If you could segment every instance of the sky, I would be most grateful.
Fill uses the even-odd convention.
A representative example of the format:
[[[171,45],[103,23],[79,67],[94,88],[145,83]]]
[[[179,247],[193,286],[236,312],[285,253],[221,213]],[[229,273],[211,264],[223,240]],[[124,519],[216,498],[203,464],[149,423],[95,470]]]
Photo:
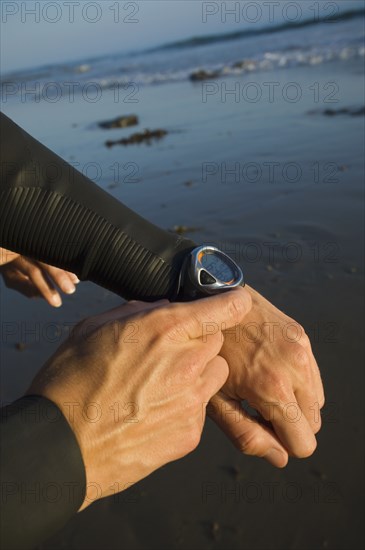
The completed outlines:
[[[299,0],[295,2],[270,0],[242,1],[160,0],[101,0],[93,2],[88,0],[22,1],[10,1],[0,0],[1,16],[1,41],[0,70],[1,74],[23,69],[68,61],[76,61],[109,53],[139,50],[169,42],[194,36],[227,32],[247,28],[256,28],[297,18],[306,19],[316,15],[328,16],[333,10],[362,9],[365,4],[364,0],[339,0],[332,2],[325,0]]]

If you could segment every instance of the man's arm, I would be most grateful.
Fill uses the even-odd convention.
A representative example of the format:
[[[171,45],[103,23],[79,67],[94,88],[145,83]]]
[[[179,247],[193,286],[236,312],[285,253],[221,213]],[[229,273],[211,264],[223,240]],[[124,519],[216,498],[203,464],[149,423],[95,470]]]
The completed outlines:
[[[174,297],[180,270],[186,253],[195,247],[193,242],[158,228],[129,209],[76,170],[66,162],[29,135],[2,113],[0,119],[1,154],[0,195],[0,245],[15,252],[74,273],[82,280],[90,280],[128,299],[139,299],[147,301]]]
[[[42,541],[60,529],[79,509],[84,499],[86,481],[84,464],[77,440],[69,424],[57,406],[46,398],[37,396],[27,396],[1,409],[1,450],[0,469],[1,491],[1,547],[7,550],[22,550],[34,548]]]

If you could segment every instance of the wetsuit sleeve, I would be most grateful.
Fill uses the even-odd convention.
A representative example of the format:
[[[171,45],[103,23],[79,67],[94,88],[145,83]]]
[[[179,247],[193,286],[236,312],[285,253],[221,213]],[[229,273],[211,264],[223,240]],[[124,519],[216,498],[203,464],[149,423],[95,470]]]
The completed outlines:
[[[90,280],[128,299],[151,301],[175,296],[180,268],[187,253],[195,247],[195,243],[161,229],[141,217],[108,194],[62,159],[33,138],[2,113],[0,129],[1,148],[0,199],[0,246],[44,262],[76,273],[81,280]]]
[[[1,492],[1,547],[5,550],[31,550],[47,538],[62,528],[79,509],[84,499],[86,484],[85,471],[80,449],[75,436],[64,416],[55,404],[45,398],[37,396],[27,396],[1,409],[1,420],[0,425],[1,435],[0,470]]]

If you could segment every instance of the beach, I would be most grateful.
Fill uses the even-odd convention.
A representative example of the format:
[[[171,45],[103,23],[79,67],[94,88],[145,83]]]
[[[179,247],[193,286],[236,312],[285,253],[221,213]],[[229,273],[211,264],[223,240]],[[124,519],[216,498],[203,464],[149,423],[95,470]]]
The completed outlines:
[[[7,115],[129,207],[164,229],[180,232],[196,242],[214,244],[232,256],[243,268],[247,283],[304,326],[309,336],[322,374],[326,396],[322,427],[314,456],[304,460],[291,459],[286,469],[276,470],[259,459],[241,455],[209,419],[199,448],[183,460],[170,464],[119,495],[99,501],[72,519],[64,529],[40,547],[45,550],[140,549],[248,549],[252,550],[359,549],[363,547],[363,433],[363,339],[364,115],[363,56],[351,56],[317,63],[291,65],[254,72],[249,71],[196,82],[185,80],[138,87],[131,103],[131,89],[104,87],[98,102],[81,93],[55,101],[10,101],[2,107]],[[29,300],[5,288],[1,281],[2,345],[1,349],[2,403],[8,403],[23,394],[36,372],[66,336],[73,323],[122,303],[120,298],[90,283],[81,283],[74,296],[64,298],[64,306],[56,311],[40,301]],[[167,135],[148,144],[106,147],[105,141],[129,136],[146,128],[167,130]],[[130,113],[138,115],[138,126],[104,131],[97,123]]]

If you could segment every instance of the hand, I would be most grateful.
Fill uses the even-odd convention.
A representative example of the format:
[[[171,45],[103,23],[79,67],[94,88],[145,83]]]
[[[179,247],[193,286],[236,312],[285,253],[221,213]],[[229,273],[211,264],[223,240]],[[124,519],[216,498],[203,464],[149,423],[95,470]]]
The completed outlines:
[[[70,337],[47,363],[33,382],[28,393],[42,395],[54,402],[64,414],[78,439],[85,466],[87,483],[96,483],[101,492],[96,498],[107,496],[121,490],[145,477],[158,468],[191,452],[199,443],[204,422],[206,405],[212,396],[222,387],[228,376],[228,364],[219,354],[223,340],[221,330],[208,337],[203,336],[202,328],[205,322],[225,323],[230,327],[240,322],[251,306],[250,295],[245,289],[238,290],[186,304],[170,304],[166,301],[151,304],[132,302],[83,322],[76,327]],[[91,503],[85,498],[81,510]],[[87,410],[94,420],[88,419]]]
[[[63,304],[61,297],[55,286],[56,285],[67,294],[72,294],[76,290],[75,286],[79,281],[76,275],[58,268],[18,255],[6,251],[7,253],[6,257],[9,258],[9,254],[14,256],[8,262],[0,268],[0,272],[3,276],[5,284],[9,288],[17,291],[30,298],[37,297],[43,297],[52,307],[59,307]]]
[[[324,392],[318,367],[312,352],[309,340],[301,326],[276,308],[252,288],[246,287],[252,298],[252,308],[238,331],[224,331],[225,342],[220,354],[227,360],[230,372],[229,377],[221,392],[212,399],[208,412],[243,453],[263,457],[278,468],[287,465],[288,455],[303,458],[312,454],[316,447],[315,435],[321,427],[320,409],[324,406]],[[241,407],[242,400],[247,400],[251,408],[259,412],[266,422],[254,418]]]

